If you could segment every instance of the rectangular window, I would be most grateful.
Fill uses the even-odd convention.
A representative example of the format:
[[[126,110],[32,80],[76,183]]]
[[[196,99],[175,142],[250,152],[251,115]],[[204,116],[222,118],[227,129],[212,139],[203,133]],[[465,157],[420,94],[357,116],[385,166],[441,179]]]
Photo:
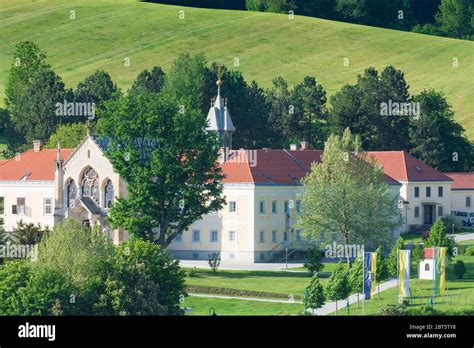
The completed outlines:
[[[415,207],[414,210],[414,216],[415,218],[419,218],[419,207]]]
[[[272,214],[276,214],[277,212],[277,202],[278,201],[274,200],[272,202]]]
[[[443,215],[443,208],[442,206],[438,206],[438,217],[442,217]]]
[[[265,259],[265,254],[264,253],[260,253],[260,261],[264,261]]]
[[[43,211],[44,215],[51,215],[52,213],[52,199],[50,198],[44,198],[44,202]]]
[[[426,197],[431,197],[431,187],[426,187]]]
[[[272,230],[272,243],[277,243],[277,232],[276,230]]]
[[[440,186],[438,188],[438,197],[443,197],[443,188],[444,187]]]
[[[229,212],[234,213],[236,212],[236,201],[229,201]]]
[[[466,198],[466,207],[471,207],[471,198],[472,197],[468,196]]]
[[[296,230],[296,239],[297,241],[301,241],[302,239],[301,232],[300,230]]]
[[[178,234],[177,234],[175,238],[175,241],[178,242],[182,242],[182,233]]]
[[[4,213],[4,197],[0,197],[0,215],[3,215]]]
[[[16,209],[18,215],[24,215],[25,211],[25,198],[17,198],[17,202]]]
[[[286,243],[288,240],[288,232],[285,231],[284,234],[283,239]]]
[[[259,235],[259,241],[260,243],[264,243],[265,241],[265,232],[264,230],[260,230]]]
[[[415,187],[414,190],[414,197],[417,198],[419,197],[419,187]]]
[[[290,201],[286,200],[284,202],[284,213],[288,213],[289,209],[289,202]]]
[[[235,242],[236,240],[236,231],[229,231],[229,241],[231,242]]]
[[[213,242],[218,242],[218,231],[216,230],[211,230],[210,235],[210,241]]]
[[[301,202],[302,201],[298,200],[296,202],[296,212],[300,213],[301,209]]]
[[[265,201],[260,201],[259,206],[259,210],[260,214],[265,214]]]
[[[192,233],[192,241],[195,242],[199,242],[200,240],[200,230],[193,230]]]

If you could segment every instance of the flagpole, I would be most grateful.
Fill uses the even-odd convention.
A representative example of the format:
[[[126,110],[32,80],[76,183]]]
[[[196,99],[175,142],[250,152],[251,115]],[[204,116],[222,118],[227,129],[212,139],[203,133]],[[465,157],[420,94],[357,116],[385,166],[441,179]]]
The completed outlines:
[[[365,245],[363,246],[362,257],[363,266],[362,279],[362,294],[363,298],[362,303],[362,316],[364,316],[364,312],[365,294]]]
[[[436,262],[435,247],[433,246],[432,248],[433,252],[432,256],[433,264],[433,268],[432,266],[433,271],[432,284],[432,292],[431,303],[431,307],[434,308],[434,294],[435,274]]]
[[[399,250],[400,250],[397,246],[397,290],[398,294],[397,299],[398,297],[398,303],[400,303],[400,296],[399,279],[399,273],[400,275],[399,268]]]

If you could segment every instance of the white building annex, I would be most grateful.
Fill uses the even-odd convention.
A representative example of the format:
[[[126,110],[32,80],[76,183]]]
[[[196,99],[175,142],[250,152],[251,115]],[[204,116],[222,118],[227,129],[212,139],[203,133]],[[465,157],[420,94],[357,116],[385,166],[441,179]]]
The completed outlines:
[[[301,231],[295,227],[301,204],[300,199],[302,192],[301,180],[309,171],[312,163],[320,161],[322,150],[309,150],[303,142],[300,147],[294,146],[290,149],[261,149],[250,152],[239,150],[221,164],[224,174],[224,193],[227,203],[220,211],[203,217],[168,247],[171,253],[182,259],[207,259],[210,252],[220,252],[223,260],[255,262],[282,261],[287,247],[291,255],[296,255],[308,245]],[[127,232],[121,229],[111,230],[105,220],[109,209],[118,197],[127,197],[127,184],[113,169],[111,164],[104,154],[104,144],[89,134],[76,149],[43,149],[40,141],[35,141],[33,148],[11,159],[0,162],[0,216],[4,218],[6,231],[12,230],[20,220],[52,226],[66,217],[75,218],[89,225],[99,224],[116,244],[128,238]],[[386,151],[382,152],[369,152],[384,169],[385,179],[394,194],[400,198],[399,208],[403,224],[394,234],[402,233],[423,225],[431,225],[438,217],[457,211],[474,215],[474,173],[442,173],[402,151]],[[208,115],[209,125],[208,131],[217,132],[221,135],[223,149],[231,144],[232,133],[236,130],[232,122],[229,111],[222,101],[219,93]]]

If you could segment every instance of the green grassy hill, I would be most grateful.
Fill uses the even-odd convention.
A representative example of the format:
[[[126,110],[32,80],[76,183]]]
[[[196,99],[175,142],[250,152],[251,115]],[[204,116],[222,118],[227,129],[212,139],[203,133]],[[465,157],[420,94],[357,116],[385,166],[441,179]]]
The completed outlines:
[[[204,52],[210,61],[218,60],[231,67],[235,58],[240,58],[240,68],[247,80],[256,80],[260,85],[268,87],[274,77],[281,75],[291,83],[300,82],[305,75],[314,75],[331,95],[346,83],[354,83],[357,74],[369,66],[382,67],[391,64],[405,71],[413,94],[425,88],[434,88],[446,94],[456,113],[456,117],[468,131],[469,138],[474,141],[474,42],[436,37],[297,16],[291,21],[287,15],[263,13],[185,8],[137,2],[132,0],[69,0],[47,1],[2,0],[0,11],[0,96],[4,97],[4,86],[15,45],[18,41],[27,40],[35,41],[47,55],[49,62],[70,87],[97,69],[106,69],[121,88],[127,88],[141,70],[157,65],[167,69],[179,52]],[[180,9],[185,9],[185,19],[178,19]],[[453,58],[459,59],[459,68],[452,67]],[[344,68],[342,60],[349,57],[350,65]],[[69,19],[71,9],[75,12],[76,20]],[[126,58],[130,58],[130,67],[123,66]]]

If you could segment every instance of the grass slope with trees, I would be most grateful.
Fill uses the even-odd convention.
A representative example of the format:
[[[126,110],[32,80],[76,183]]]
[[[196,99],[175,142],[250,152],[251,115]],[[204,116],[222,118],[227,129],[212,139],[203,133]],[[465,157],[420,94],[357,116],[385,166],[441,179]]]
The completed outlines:
[[[354,84],[357,75],[370,66],[380,69],[391,64],[405,73],[412,95],[430,87],[444,93],[455,112],[455,119],[465,127],[470,140],[474,138],[474,123],[469,121],[473,111],[474,90],[467,88],[471,83],[474,70],[473,52],[474,43],[463,40],[450,39],[298,16],[291,20],[283,14],[189,8],[137,2],[132,0],[104,1],[38,1],[34,2],[6,0],[0,10],[0,28],[4,38],[0,43],[0,95],[5,96],[5,82],[16,44],[25,40],[34,41],[46,54],[49,62],[70,88],[98,69],[107,71],[120,88],[127,89],[142,69],[157,65],[168,70],[178,53],[189,52],[205,53],[209,61],[220,61],[228,67],[242,72],[247,81],[255,80],[263,87],[270,87],[272,79],[281,75],[292,85],[298,83],[307,75],[315,75],[330,97],[346,83]],[[349,66],[343,66],[344,58],[349,58]],[[179,12],[184,9],[184,19],[179,19]],[[459,62],[458,67],[453,66],[453,58]],[[233,66],[237,57],[240,67]],[[70,18],[73,10],[75,19]],[[128,57],[130,65],[125,64]]]

